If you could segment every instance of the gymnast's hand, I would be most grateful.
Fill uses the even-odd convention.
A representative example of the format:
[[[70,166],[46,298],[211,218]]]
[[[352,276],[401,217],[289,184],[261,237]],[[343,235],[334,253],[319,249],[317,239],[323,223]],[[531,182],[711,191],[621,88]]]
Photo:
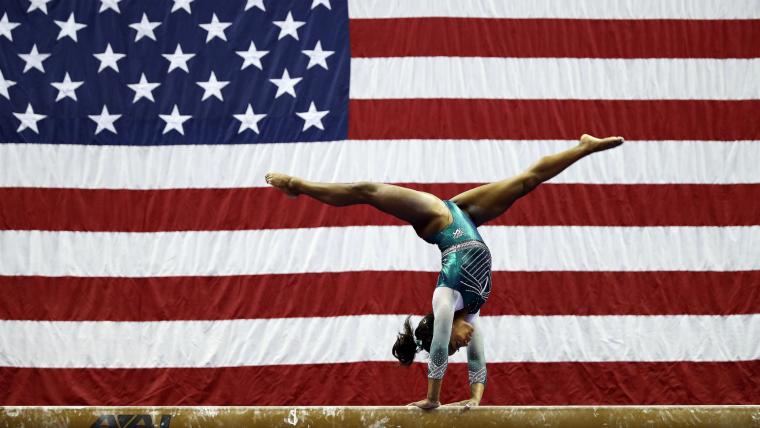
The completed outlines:
[[[427,398],[413,403],[411,403],[406,406],[415,406],[420,408],[424,410],[430,410],[436,408],[440,406],[440,401],[432,401]]]
[[[479,400],[474,398],[464,400],[460,401],[446,404],[443,406],[464,406],[464,411],[469,410],[469,408],[478,406],[479,404]]]

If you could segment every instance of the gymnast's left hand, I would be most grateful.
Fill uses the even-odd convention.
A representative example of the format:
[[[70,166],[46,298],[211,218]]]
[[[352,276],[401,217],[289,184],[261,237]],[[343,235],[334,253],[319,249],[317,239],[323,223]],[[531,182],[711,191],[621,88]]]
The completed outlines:
[[[440,406],[440,401],[432,401],[427,398],[413,403],[411,403],[406,406],[415,406],[420,408],[424,410],[430,410],[436,408]]]
[[[464,406],[463,410],[467,410],[470,408],[475,407],[479,405],[479,400],[475,399],[476,398],[473,398],[469,399],[456,402],[446,404],[443,406]]]

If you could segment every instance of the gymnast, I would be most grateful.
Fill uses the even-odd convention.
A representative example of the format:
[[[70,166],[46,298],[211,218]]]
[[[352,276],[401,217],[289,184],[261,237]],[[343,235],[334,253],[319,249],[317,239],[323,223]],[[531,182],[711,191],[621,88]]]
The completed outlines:
[[[442,381],[449,357],[463,346],[467,347],[468,372],[471,394],[470,398],[450,405],[477,406],[482,398],[486,382],[486,365],[484,353],[484,340],[478,319],[480,308],[486,303],[491,291],[491,254],[476,228],[503,214],[516,200],[530,192],[543,182],[552,178],[580,159],[592,153],[613,148],[623,143],[623,137],[596,138],[584,133],[576,146],[556,154],[545,156],[527,170],[511,178],[473,188],[445,201],[431,194],[393,185],[367,182],[338,184],[312,182],[296,177],[270,171],[266,176],[266,182],[290,196],[304,194],[332,206],[368,204],[411,225],[419,237],[431,244],[437,244],[442,254],[442,266],[432,300],[432,312],[423,317],[413,332],[409,316],[392,349],[393,355],[405,366],[411,365],[417,352],[423,349],[429,353],[427,398],[410,404],[425,409],[438,408]]]

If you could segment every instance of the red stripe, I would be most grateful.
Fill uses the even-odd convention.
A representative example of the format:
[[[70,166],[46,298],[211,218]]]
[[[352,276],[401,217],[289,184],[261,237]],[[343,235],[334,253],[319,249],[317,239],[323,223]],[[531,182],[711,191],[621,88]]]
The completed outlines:
[[[369,206],[331,207],[304,196],[295,200],[286,198],[278,191],[268,188],[135,190],[13,188],[0,188],[0,200],[8,202],[0,205],[0,230],[49,230],[153,232],[158,231],[271,229],[369,225],[404,225],[401,221]],[[734,185],[617,185],[545,184],[518,202],[504,215],[488,224],[540,226],[563,225],[606,226],[739,226],[760,224],[760,184]],[[479,184],[435,184],[401,184],[407,187],[450,198]],[[603,205],[604,210],[594,209]]]
[[[5,405],[42,405],[153,406],[244,405],[403,405],[424,397],[427,382],[424,364],[418,363],[407,369],[386,361],[345,364],[208,368],[129,369],[74,369],[0,368],[0,401]],[[701,404],[756,404],[760,399],[760,361],[743,362],[549,363],[488,363],[488,382],[482,405],[630,405]],[[451,364],[447,373],[441,398],[444,403],[466,398],[467,374],[465,364]],[[34,385],[23,388],[18,385]]]
[[[406,19],[351,19],[350,24],[351,57],[453,56],[458,57],[564,57],[587,58],[760,58],[760,20],[593,20],[571,19],[494,19],[472,18],[410,18]]]
[[[730,101],[704,100],[548,100],[454,99],[386,99],[382,100],[350,100],[349,139],[577,139],[583,132],[595,135],[621,135],[630,140],[760,140],[760,100]]]
[[[0,293],[7,298],[0,300],[0,319],[75,321],[130,321],[199,320],[298,317],[321,317],[372,314],[424,314],[430,312],[432,295],[437,274],[430,272],[361,272],[221,277],[118,278],[47,277],[0,277]],[[494,291],[482,311],[482,315],[721,315],[758,313],[760,306],[760,271],[726,272],[500,272],[494,272]]]

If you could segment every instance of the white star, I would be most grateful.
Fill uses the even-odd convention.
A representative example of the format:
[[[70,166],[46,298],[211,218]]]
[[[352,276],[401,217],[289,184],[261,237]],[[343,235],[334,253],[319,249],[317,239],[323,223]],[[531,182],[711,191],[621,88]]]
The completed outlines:
[[[159,115],[161,119],[165,121],[166,125],[164,130],[162,134],[166,134],[168,132],[173,129],[184,135],[183,123],[193,117],[190,115],[180,115],[179,113],[178,106],[175,104],[171,114],[169,115]]]
[[[26,63],[23,74],[32,68],[35,68],[43,72],[45,71],[42,62],[50,56],[50,54],[43,54],[38,52],[35,44],[29,54],[18,54]]]
[[[121,0],[101,0],[101,5],[99,11],[100,14],[106,10],[111,9],[120,14],[120,10],[118,4]]]
[[[326,7],[327,9],[331,9],[330,0],[312,0],[312,4],[311,9],[313,9],[320,5],[322,5]]]
[[[95,54],[94,55],[100,62],[98,73],[107,67],[111,68],[116,71],[119,72],[117,61],[121,59],[127,55],[119,53],[114,53],[109,42],[106,49],[103,53]]]
[[[19,23],[9,21],[7,13],[6,12],[1,20],[0,18],[0,35],[4,36],[13,42],[12,35],[11,31],[21,24]]]
[[[334,54],[334,51],[324,51],[322,48],[321,43],[319,40],[313,50],[304,50],[301,52],[309,57],[309,62],[306,69],[309,69],[316,65],[321,65],[325,70],[329,69],[325,59]]]
[[[228,85],[231,82],[227,81],[217,81],[217,79],[214,72],[212,70],[209,80],[205,82],[195,82],[204,89],[204,93],[202,98],[202,102],[213,95],[221,101],[224,101],[221,93],[221,89]]]
[[[237,51],[235,52],[245,60],[241,67],[241,70],[244,69],[250,65],[253,65],[263,71],[261,60],[262,57],[269,53],[269,51],[258,51],[253,41],[251,41],[248,51]]]
[[[276,93],[275,98],[277,98],[286,92],[296,98],[295,89],[295,85],[303,79],[299,77],[295,78],[290,77],[287,69],[285,69],[281,78],[279,79],[270,79],[270,81],[276,85],[278,89]]]
[[[66,72],[63,82],[51,82],[51,85],[56,88],[59,92],[56,98],[56,102],[62,99],[67,97],[77,101],[75,90],[80,87],[83,83],[83,81],[75,82],[71,81],[70,77],[68,72]]]
[[[195,0],[173,0],[174,2],[171,12],[172,13],[178,10],[182,9],[191,14],[191,8],[190,3],[191,3]]]
[[[76,32],[86,27],[86,25],[77,23],[74,20],[74,15],[72,11],[67,21],[54,21],[61,29],[57,38],[57,41],[65,36],[69,37],[75,41],[77,41],[77,36]]]
[[[202,28],[208,32],[207,34],[206,43],[207,43],[215,37],[218,37],[223,40],[227,42],[226,36],[224,30],[231,25],[231,22],[220,22],[214,12],[211,22],[206,24],[199,24],[201,28]]]
[[[155,41],[157,40],[153,31],[156,27],[160,26],[162,24],[159,22],[149,22],[146,13],[143,13],[141,22],[137,23],[130,24],[129,26],[137,31],[135,42],[146,36]]]
[[[144,97],[148,99],[153,102],[155,102],[152,91],[160,85],[160,83],[152,83],[148,82],[144,73],[142,73],[141,77],[139,82],[134,84],[128,84],[127,86],[135,92],[135,96],[132,103],[136,103],[140,99]]]
[[[109,114],[108,107],[104,105],[100,115],[88,115],[88,117],[97,123],[97,128],[94,135],[97,135],[101,130],[105,129],[115,134],[117,134],[116,130],[114,126],[114,122],[122,116],[117,114]]]
[[[47,4],[52,0],[30,0],[30,5],[27,11],[27,13],[37,9],[41,10],[44,14],[48,14],[47,8]]]
[[[13,113],[16,118],[21,122],[17,132],[20,132],[27,128],[29,128],[35,132],[35,133],[40,134],[37,126],[37,122],[45,118],[47,115],[36,114],[32,108],[31,103],[29,103],[27,109],[25,113]]]
[[[300,113],[295,113],[305,121],[304,126],[302,132],[313,126],[317,127],[321,130],[324,130],[324,127],[321,121],[323,117],[327,115],[330,111],[318,111],[315,106],[314,102],[312,101],[308,111]]]
[[[183,53],[183,52],[179,43],[175,50],[174,54],[163,54],[161,55],[171,62],[170,63],[167,73],[171,71],[176,68],[180,68],[189,73],[187,62],[188,61],[195,56],[195,54],[189,53]]]
[[[1,69],[0,72],[0,95],[2,95],[9,100],[10,100],[8,89],[10,87],[16,84],[16,82],[14,81],[6,80],[3,74]]]
[[[267,116],[264,114],[255,114],[253,110],[251,105],[249,104],[247,109],[244,114],[238,114],[232,115],[241,122],[238,133],[242,133],[244,130],[249,129],[253,130],[257,134],[259,134],[258,122]]]
[[[280,32],[278,37],[278,41],[288,35],[289,35],[298,40],[299,40],[297,31],[299,27],[305,25],[305,22],[299,21],[294,21],[292,16],[292,12],[289,12],[287,16],[285,21],[276,21],[272,22],[277,26],[280,27]]]
[[[264,11],[266,10],[264,5],[263,0],[247,0],[247,3],[244,10],[246,11],[252,8],[252,7],[256,7]]]

